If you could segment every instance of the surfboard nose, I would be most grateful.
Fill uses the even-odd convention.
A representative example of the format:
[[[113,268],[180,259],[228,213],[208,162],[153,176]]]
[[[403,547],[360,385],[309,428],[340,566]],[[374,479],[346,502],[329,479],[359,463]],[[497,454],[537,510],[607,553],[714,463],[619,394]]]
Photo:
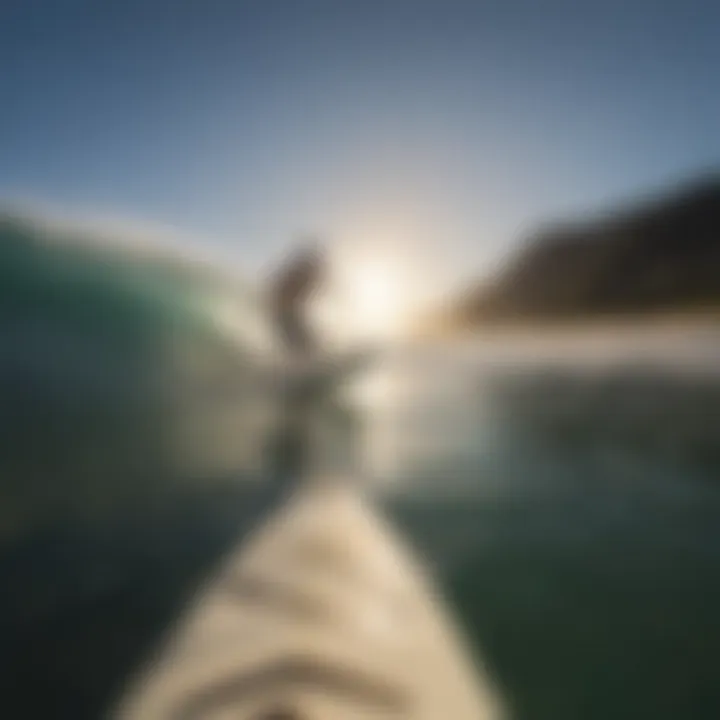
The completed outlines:
[[[501,716],[493,689],[482,668],[471,660],[434,587],[431,577],[374,509],[350,484],[333,482],[304,485],[270,521],[262,527],[250,543],[230,556],[207,592],[182,624],[122,719],[211,718],[322,720],[433,720],[450,716],[456,720],[493,720]]]

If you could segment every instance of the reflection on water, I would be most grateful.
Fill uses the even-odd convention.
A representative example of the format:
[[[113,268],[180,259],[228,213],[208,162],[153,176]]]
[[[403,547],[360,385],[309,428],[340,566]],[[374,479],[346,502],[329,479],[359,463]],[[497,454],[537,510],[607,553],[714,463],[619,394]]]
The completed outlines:
[[[370,414],[366,438],[372,472],[387,482],[417,488],[424,478],[439,492],[456,489],[457,483],[508,485],[536,486],[545,475],[552,484],[576,480],[572,467],[585,463],[584,483],[596,478],[613,484],[627,473],[634,473],[636,481],[643,481],[643,472],[652,485],[676,478],[682,485],[690,478],[711,484],[720,467],[720,373],[714,360],[720,355],[720,331],[702,328],[692,331],[641,333],[618,338],[611,335],[559,338],[556,344],[518,336],[506,341],[476,341],[471,345],[419,347],[398,351],[371,377],[365,380],[365,412]],[[531,469],[531,479],[522,475]],[[441,466],[449,473],[442,477]]]
[[[720,711],[720,691],[713,672],[720,649],[720,483],[720,375],[713,360],[720,354],[717,331],[641,335],[610,346],[592,338],[593,352],[582,339],[528,349],[533,339],[504,345],[480,342],[452,353],[448,348],[416,350],[406,360],[409,372],[398,371],[403,383],[411,377],[416,391],[388,401],[387,416],[397,425],[385,451],[392,454],[401,494],[390,501],[398,518],[443,576],[479,651],[498,674],[510,704],[519,718],[716,717]]]

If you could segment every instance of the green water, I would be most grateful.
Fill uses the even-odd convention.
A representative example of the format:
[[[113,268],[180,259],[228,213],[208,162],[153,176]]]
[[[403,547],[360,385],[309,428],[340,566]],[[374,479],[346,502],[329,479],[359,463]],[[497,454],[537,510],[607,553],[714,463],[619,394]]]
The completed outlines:
[[[448,374],[454,381],[422,408],[436,420],[423,427],[421,413],[407,413],[419,442],[407,440],[401,461],[423,489],[396,501],[395,516],[438,570],[479,655],[492,669],[516,718],[639,718],[716,717],[720,707],[720,692],[715,673],[720,647],[720,383],[711,368],[683,364],[669,352],[668,364],[622,359],[597,367],[569,358],[563,349],[562,362],[499,363],[487,368],[482,360]],[[426,388],[440,370],[429,364],[421,374]]]

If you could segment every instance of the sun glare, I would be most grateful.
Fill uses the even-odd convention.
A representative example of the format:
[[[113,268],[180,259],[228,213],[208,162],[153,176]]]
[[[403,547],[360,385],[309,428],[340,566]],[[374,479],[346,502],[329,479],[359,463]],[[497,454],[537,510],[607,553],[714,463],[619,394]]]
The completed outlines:
[[[341,259],[336,269],[335,292],[331,292],[328,300],[333,333],[349,341],[383,340],[390,339],[401,334],[407,322],[413,298],[412,286],[408,281],[408,275],[403,264],[394,258],[381,255],[374,256],[358,253]]]
[[[385,336],[394,334],[401,330],[408,300],[408,291],[403,282],[400,273],[388,263],[376,262],[358,266],[355,271],[355,275],[349,282],[350,302],[352,306],[350,310],[360,331],[373,336]]]

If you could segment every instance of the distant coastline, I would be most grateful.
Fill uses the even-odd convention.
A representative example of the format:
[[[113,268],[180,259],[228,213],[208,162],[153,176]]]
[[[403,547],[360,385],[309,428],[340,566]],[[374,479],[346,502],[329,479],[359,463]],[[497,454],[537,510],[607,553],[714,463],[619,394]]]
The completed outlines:
[[[597,314],[578,316],[564,316],[540,318],[488,319],[481,322],[470,322],[459,319],[452,319],[446,322],[440,321],[421,324],[416,330],[415,337],[461,337],[465,335],[507,335],[511,336],[542,332],[557,332],[563,334],[572,334],[595,333],[607,330],[629,330],[636,329],[671,330],[697,328],[717,328],[720,333],[720,302],[716,307],[677,309],[660,312]]]
[[[422,332],[487,332],[550,329],[574,330],[595,327],[641,325],[714,324],[720,322],[720,175],[695,181],[651,201],[607,213],[599,220],[561,224],[530,238],[495,277],[466,289],[456,301],[422,323]]]

